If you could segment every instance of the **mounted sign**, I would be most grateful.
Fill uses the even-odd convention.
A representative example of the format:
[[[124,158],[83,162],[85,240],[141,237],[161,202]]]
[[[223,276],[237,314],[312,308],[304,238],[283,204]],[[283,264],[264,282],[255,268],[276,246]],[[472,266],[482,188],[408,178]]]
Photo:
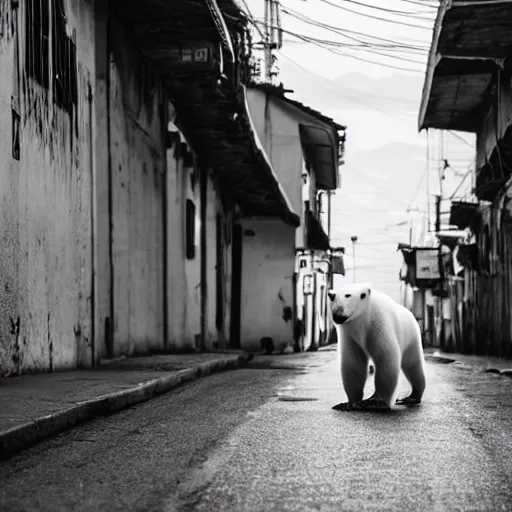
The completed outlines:
[[[313,291],[313,276],[309,274],[305,274],[303,280],[303,293],[306,297],[308,295],[312,295]]]
[[[439,265],[439,248],[415,248],[416,258],[416,280],[437,280],[441,279],[441,275]]]
[[[202,66],[206,65],[210,66],[214,64],[214,45],[209,43],[198,43],[194,44],[189,44],[172,48],[168,53],[168,55],[175,64],[187,65],[194,64]]]

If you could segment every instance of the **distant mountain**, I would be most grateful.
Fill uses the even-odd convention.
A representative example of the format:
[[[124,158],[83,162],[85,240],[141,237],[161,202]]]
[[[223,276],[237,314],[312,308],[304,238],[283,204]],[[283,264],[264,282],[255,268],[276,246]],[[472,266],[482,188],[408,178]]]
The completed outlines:
[[[404,74],[398,73],[390,75],[384,78],[376,78],[361,73],[354,72],[340,75],[330,80],[312,76],[310,81],[300,81],[300,87],[291,83],[285,85],[290,88],[300,90],[300,95],[305,98],[315,98],[314,102],[315,108],[320,110],[324,108],[349,109],[363,109],[367,108],[384,111],[391,111],[402,114],[408,112],[417,112],[420,104],[424,79],[422,75]],[[283,66],[286,70],[286,61]]]

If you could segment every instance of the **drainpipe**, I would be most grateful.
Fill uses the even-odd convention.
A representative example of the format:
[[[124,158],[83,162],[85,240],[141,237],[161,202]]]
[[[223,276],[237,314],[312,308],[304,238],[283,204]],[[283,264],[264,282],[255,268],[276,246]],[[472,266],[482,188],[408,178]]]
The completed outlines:
[[[95,323],[96,319],[95,302],[95,276],[96,272],[95,263],[95,249],[96,237],[94,209],[95,193],[94,158],[94,147],[93,149],[94,139],[93,112],[93,96],[91,84],[89,82],[88,87],[89,129],[89,155],[90,161],[89,165],[90,169],[90,202],[90,208],[91,250],[91,279],[90,283],[91,311],[91,366],[94,367],[96,363],[96,340]]]
[[[162,219],[163,241],[163,276],[164,280],[163,297],[163,332],[164,338],[163,343],[165,351],[169,349],[169,281],[170,270],[168,264],[168,253],[169,249],[168,230],[168,161],[168,137],[169,109],[167,96],[162,90],[161,121],[162,125],[163,155],[163,170],[162,174],[163,178],[162,197]]]
[[[112,27],[112,18],[111,7],[109,3],[107,17],[107,28],[106,47],[107,59],[106,82],[106,93],[107,134],[108,160],[107,164],[108,182],[108,204],[109,226],[109,311],[109,315],[105,320],[105,340],[107,357],[112,358],[114,354],[114,270],[113,247],[113,191],[112,168],[112,154],[111,101],[111,67],[113,58],[111,37]]]
[[[331,236],[331,199],[332,191],[328,191],[327,194],[328,194],[327,209],[328,230],[328,236],[329,242],[330,244]]]
[[[201,296],[200,300],[201,320],[201,343],[200,350],[204,351],[206,347],[207,319],[207,299],[208,295],[207,270],[207,230],[206,226],[207,210],[207,191],[208,169],[201,164],[199,168],[200,192],[200,218],[201,222],[200,233],[200,290]]]

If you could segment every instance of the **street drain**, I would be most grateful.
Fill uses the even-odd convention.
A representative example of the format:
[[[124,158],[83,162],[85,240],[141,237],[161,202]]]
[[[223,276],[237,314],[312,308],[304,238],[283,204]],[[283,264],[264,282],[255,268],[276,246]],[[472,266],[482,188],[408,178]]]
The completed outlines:
[[[318,399],[319,398],[309,397],[303,397],[285,396],[279,396],[278,399],[280,401],[317,401]]]

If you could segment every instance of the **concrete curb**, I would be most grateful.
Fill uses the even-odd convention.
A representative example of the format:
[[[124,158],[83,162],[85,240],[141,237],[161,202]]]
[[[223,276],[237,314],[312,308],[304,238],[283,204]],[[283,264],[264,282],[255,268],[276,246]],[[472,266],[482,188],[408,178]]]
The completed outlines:
[[[179,371],[170,375],[147,381],[131,388],[101,396],[85,401],[79,402],[68,408],[40,418],[7,431],[0,433],[0,460],[4,460],[21,451],[47,438],[63,432],[75,426],[101,416],[105,416],[117,412],[148,400],[154,397],[167,392],[187,383],[211,374],[238,368],[253,358],[253,354],[242,354],[196,364],[191,368]]]

